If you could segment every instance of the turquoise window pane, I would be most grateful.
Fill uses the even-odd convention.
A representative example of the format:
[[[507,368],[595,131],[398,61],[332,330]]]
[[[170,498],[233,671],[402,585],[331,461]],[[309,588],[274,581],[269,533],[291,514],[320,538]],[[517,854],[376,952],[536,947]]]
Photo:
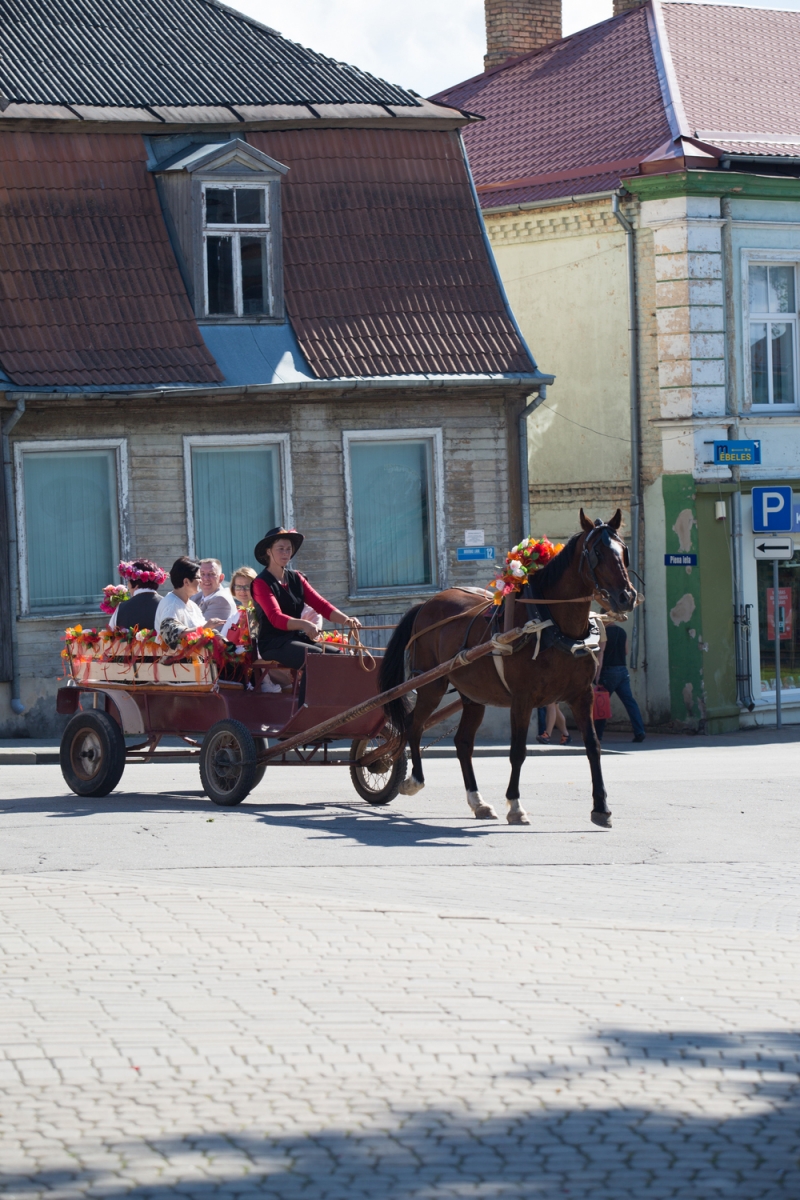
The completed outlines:
[[[429,441],[351,442],[351,472],[357,587],[362,589],[423,586],[432,584],[432,449]]]
[[[92,451],[25,453],[23,457],[23,471],[29,600],[31,610],[80,612],[98,607],[104,585],[118,582],[117,565],[119,560],[116,464],[114,451]]]
[[[253,548],[269,529],[281,523],[279,450],[277,446],[237,447],[192,448],[192,478],[195,552],[198,558],[214,557],[220,560],[228,582],[235,568],[244,565],[257,566],[253,556]]]

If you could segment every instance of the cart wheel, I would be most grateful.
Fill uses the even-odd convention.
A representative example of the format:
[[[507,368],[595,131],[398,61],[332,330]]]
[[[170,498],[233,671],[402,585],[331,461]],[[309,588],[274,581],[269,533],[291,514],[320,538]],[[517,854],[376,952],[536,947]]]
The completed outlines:
[[[408,752],[405,748],[395,763],[387,758],[378,760],[366,767],[359,766],[356,760],[377,746],[377,739],[357,739],[352,742],[350,757],[350,774],[355,789],[361,798],[373,805],[386,805],[397,796],[401,784],[406,778],[408,763]]]
[[[208,797],[218,806],[231,807],[238,805],[245,799],[255,785],[257,773],[255,740],[244,724],[237,720],[222,720],[211,727],[204,739],[200,755],[200,771],[203,788]]]
[[[63,776],[70,789],[79,796],[102,797],[108,795],[118,784],[123,774],[126,758],[126,745],[121,728],[105,711],[89,710],[76,714],[69,722],[62,737],[60,748],[60,764]]]

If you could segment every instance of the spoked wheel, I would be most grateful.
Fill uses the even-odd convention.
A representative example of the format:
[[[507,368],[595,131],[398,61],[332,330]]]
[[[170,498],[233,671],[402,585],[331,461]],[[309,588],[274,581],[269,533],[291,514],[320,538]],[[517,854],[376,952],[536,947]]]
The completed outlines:
[[[200,756],[200,771],[203,790],[217,806],[232,807],[241,803],[263,775],[263,769],[256,764],[256,741],[244,724],[235,720],[223,720],[212,726],[204,739]]]
[[[372,739],[354,739],[350,753],[350,774],[355,789],[361,798],[373,805],[386,805],[395,798],[407,774],[408,762],[408,752],[405,748],[394,763],[388,755],[366,766],[360,766],[357,760],[378,746],[378,740]]]
[[[60,764],[63,776],[70,789],[78,795],[89,797],[107,796],[119,783],[125,767],[126,747],[123,733],[116,721],[103,711],[91,710],[77,713],[69,722],[62,737],[60,748]]]

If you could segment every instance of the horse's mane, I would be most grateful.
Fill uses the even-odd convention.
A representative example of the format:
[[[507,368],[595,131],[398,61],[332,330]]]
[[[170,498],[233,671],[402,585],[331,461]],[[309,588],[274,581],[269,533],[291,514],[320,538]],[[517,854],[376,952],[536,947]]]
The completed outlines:
[[[576,548],[581,534],[576,532],[569,540],[561,551],[544,567],[533,573],[530,582],[532,598],[541,598],[543,593],[555,587],[560,581],[572,563]]]

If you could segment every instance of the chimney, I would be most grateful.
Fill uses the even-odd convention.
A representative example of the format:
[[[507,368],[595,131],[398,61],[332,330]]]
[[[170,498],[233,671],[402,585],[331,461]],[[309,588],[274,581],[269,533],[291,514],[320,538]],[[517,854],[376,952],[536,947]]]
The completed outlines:
[[[485,0],[485,16],[487,36],[487,52],[484,59],[484,69],[488,70],[514,57],[520,56],[561,38],[561,0]]]
[[[641,7],[648,0],[613,0],[613,15],[615,16],[634,8]]]

